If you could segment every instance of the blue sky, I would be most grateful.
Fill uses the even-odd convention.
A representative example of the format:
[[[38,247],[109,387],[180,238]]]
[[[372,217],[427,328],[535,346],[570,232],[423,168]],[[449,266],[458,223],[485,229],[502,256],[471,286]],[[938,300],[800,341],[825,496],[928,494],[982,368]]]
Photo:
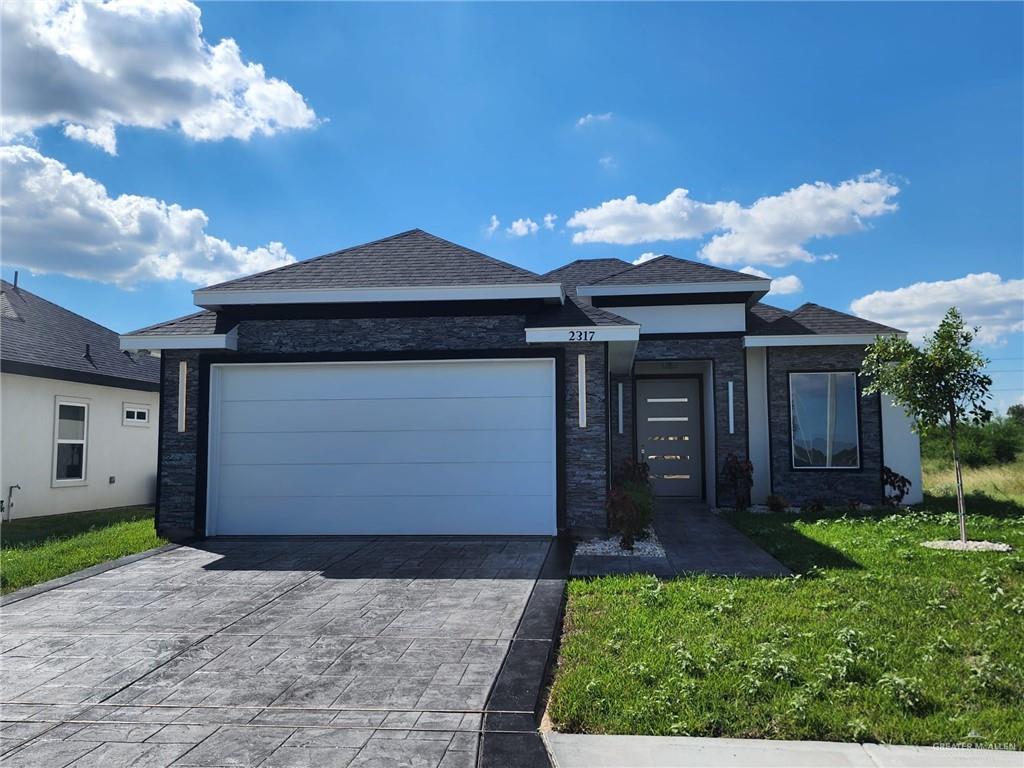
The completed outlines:
[[[253,82],[275,77],[291,88],[261,112],[199,118],[151,86],[142,106],[107,103],[110,88],[53,90],[56,108],[38,109],[31,98],[5,95],[6,141],[32,149],[22,168],[63,168],[104,185],[109,199],[129,194],[206,213],[202,234],[253,251],[279,241],[283,249],[217,262],[210,277],[290,256],[301,259],[417,226],[539,272],[578,258],[668,253],[687,258],[723,258],[707,245],[717,235],[730,234],[731,251],[764,248],[760,257],[718,264],[757,269],[803,288],[768,299],[785,308],[809,301],[858,312],[921,330],[934,322],[942,299],[954,296],[969,318],[986,326],[985,350],[993,359],[1000,408],[1024,393],[1024,95],[1021,4],[419,5],[267,4],[201,4],[202,44],[212,48],[228,37],[236,42],[239,61],[263,65]],[[122,332],[188,312],[203,270],[134,268],[128,258],[164,258],[183,241],[112,229],[28,214],[54,201],[5,199],[4,277],[18,265],[27,288]],[[148,66],[145,56],[191,58],[187,32],[162,37],[176,16],[161,17],[159,40],[114,63],[125,72]],[[660,239],[676,208],[647,209],[682,187],[711,224]],[[67,124],[116,130],[116,156],[107,137],[84,142]],[[842,205],[860,178],[865,191],[848,210]],[[506,232],[519,219],[533,221],[522,237]],[[29,25],[8,24],[5,35],[32,34]],[[19,51],[5,38],[5,66]],[[546,213],[558,216],[551,230],[542,225]],[[636,204],[606,205],[633,194]]]

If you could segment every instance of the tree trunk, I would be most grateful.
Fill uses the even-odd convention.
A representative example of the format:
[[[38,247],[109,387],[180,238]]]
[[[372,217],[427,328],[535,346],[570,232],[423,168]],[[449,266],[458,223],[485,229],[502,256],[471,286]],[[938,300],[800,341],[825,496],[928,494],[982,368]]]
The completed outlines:
[[[955,476],[956,482],[957,504],[959,522],[960,538],[961,542],[967,542],[966,525],[966,515],[964,494],[960,455],[958,446],[957,425],[955,417],[951,411],[950,417],[951,442],[952,442]]]

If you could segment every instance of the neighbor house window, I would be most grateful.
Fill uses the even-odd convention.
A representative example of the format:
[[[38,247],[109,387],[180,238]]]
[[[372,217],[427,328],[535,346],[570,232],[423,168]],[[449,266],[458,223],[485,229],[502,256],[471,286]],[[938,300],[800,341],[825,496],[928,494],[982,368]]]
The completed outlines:
[[[148,426],[149,422],[149,407],[147,406],[125,403],[123,406],[123,425],[128,426]]]
[[[54,454],[54,479],[55,483],[76,482],[84,482],[86,475],[86,464],[88,425],[88,403],[57,400]]]
[[[793,468],[859,468],[858,402],[856,372],[823,372],[818,373],[791,373],[789,377],[792,449]]]

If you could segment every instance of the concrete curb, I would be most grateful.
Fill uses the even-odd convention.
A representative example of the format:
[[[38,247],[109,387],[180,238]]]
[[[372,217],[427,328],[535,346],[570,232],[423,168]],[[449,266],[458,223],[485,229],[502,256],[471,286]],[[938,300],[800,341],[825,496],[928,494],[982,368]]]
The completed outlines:
[[[183,545],[175,543],[169,543],[159,547],[94,565],[73,573],[48,581],[9,593],[0,598],[0,608],[20,601],[85,579],[135,562],[152,556],[176,549]]]
[[[551,732],[542,735],[554,768],[668,768],[672,766],[691,766],[695,768],[817,768],[824,766],[839,768],[972,768],[979,765],[994,768],[1020,768],[1024,763],[1024,753],[1018,751],[981,749],[802,741],[646,736],[617,736],[566,734]]]

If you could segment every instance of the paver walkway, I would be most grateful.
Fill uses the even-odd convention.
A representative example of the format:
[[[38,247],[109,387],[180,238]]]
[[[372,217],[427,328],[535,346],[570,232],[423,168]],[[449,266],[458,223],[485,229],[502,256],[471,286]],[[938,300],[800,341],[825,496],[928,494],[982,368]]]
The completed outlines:
[[[223,539],[165,552],[5,606],[0,617],[0,745],[4,766],[189,766],[260,766],[264,768],[354,766],[474,766],[485,703],[549,548],[547,539]]]
[[[657,576],[670,577],[694,573],[708,573],[718,575],[756,577],[789,576],[791,571],[719,515],[711,512],[702,504],[665,500],[658,500],[655,510],[654,528],[666,554],[666,558],[652,558],[601,556],[574,557],[571,572],[573,576],[592,576],[613,573],[650,573]]]

